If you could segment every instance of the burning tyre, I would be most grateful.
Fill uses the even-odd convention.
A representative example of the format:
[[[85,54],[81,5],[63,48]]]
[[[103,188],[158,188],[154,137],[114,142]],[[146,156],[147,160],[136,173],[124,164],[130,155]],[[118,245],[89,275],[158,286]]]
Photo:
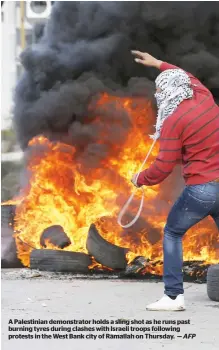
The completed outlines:
[[[16,208],[15,205],[1,205],[1,227],[6,227],[10,226],[13,227],[13,224],[15,213]]]
[[[91,254],[95,258],[97,262],[101,263],[103,265],[113,269],[125,269],[126,265],[127,265],[126,256],[127,249],[114,245],[109,242],[108,242],[103,238],[100,235],[95,225],[93,223],[90,227],[87,240],[86,247],[90,255]]]
[[[46,249],[34,249],[30,255],[30,269],[36,269],[44,271],[59,272],[69,272],[86,273],[90,272],[88,267],[92,262],[90,257],[86,254],[82,253],[65,251]]]
[[[207,293],[209,298],[214,301],[218,301],[219,303],[219,264],[217,264],[209,267],[207,274]]]
[[[57,247],[62,249],[70,245],[71,243],[70,239],[68,237],[61,226],[59,225],[53,225],[44,230],[40,238],[40,243],[42,247],[46,248],[48,243],[51,243]]]

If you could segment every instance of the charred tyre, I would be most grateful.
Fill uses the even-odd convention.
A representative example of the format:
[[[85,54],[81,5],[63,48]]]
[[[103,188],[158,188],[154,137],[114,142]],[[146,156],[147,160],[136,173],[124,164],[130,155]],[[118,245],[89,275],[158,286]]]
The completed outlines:
[[[211,265],[208,270],[207,275],[207,293],[209,298],[214,301],[218,301],[219,303],[219,264],[215,264],[217,265]]]
[[[34,249],[30,255],[30,269],[38,269],[43,271],[62,272],[69,272],[88,273],[89,269],[88,267],[91,263],[91,258],[87,254],[76,252],[63,251],[59,250],[41,249]]]
[[[88,251],[90,255],[94,256],[95,260],[103,265],[113,269],[116,269],[121,270],[126,268],[127,263],[126,259],[126,255],[127,249],[125,248],[119,247],[108,242],[103,238],[100,235],[95,225],[93,224],[92,224],[89,229],[87,241],[86,246]]]

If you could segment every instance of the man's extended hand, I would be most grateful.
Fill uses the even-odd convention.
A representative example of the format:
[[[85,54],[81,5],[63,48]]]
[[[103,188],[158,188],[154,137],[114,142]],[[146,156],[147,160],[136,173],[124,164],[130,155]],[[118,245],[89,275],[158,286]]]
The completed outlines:
[[[135,187],[137,187],[138,188],[142,186],[138,185],[136,180],[138,175],[139,174],[135,174],[135,176],[134,174],[131,180],[131,181]]]
[[[136,62],[144,65],[150,67],[155,67],[159,69],[162,63],[163,62],[157,59],[151,55],[147,53],[142,52],[134,50],[132,50],[131,53],[135,56],[136,56],[135,60]]]

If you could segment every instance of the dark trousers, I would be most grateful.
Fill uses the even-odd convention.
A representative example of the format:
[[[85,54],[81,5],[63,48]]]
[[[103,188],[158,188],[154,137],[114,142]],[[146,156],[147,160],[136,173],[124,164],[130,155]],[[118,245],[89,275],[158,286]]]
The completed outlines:
[[[213,217],[219,232],[219,183],[214,181],[205,184],[186,186],[184,190],[170,211],[164,231],[163,251],[164,255],[164,264],[163,277],[165,288],[165,294],[174,296],[184,293],[183,286],[183,275],[182,271],[183,263],[182,242],[182,238],[188,229],[209,215]]]

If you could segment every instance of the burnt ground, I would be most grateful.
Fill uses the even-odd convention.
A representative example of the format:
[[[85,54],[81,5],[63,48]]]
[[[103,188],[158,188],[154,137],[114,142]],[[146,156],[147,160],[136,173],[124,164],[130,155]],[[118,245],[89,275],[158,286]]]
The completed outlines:
[[[128,350],[137,349],[159,350],[165,348],[169,350],[178,349],[190,349],[198,346],[200,350],[217,350],[219,341],[218,322],[219,304],[208,299],[206,292],[206,284],[185,283],[185,293],[187,310],[183,312],[150,312],[145,310],[145,305],[158,299],[163,294],[163,283],[153,281],[123,280],[116,278],[107,279],[102,275],[90,277],[75,275],[58,274],[24,269],[11,270],[2,269],[2,344],[4,350],[27,350],[48,350],[51,346],[53,350],[68,349],[82,350],[86,349],[93,350],[119,350],[124,348]],[[82,319],[90,320],[105,319],[110,321],[118,319],[127,320],[155,320],[159,321],[166,320],[189,320],[190,325],[180,325],[180,332],[161,332],[152,334],[170,334],[175,335],[175,340],[165,339],[160,340],[150,339],[110,339],[98,340],[64,339],[60,340],[54,339],[8,340],[8,319],[37,319],[48,320],[53,319],[57,320]],[[177,335],[183,336],[187,333],[197,334],[194,339],[177,338]],[[29,334],[23,331],[19,334]],[[36,327],[43,327],[41,324]]]

